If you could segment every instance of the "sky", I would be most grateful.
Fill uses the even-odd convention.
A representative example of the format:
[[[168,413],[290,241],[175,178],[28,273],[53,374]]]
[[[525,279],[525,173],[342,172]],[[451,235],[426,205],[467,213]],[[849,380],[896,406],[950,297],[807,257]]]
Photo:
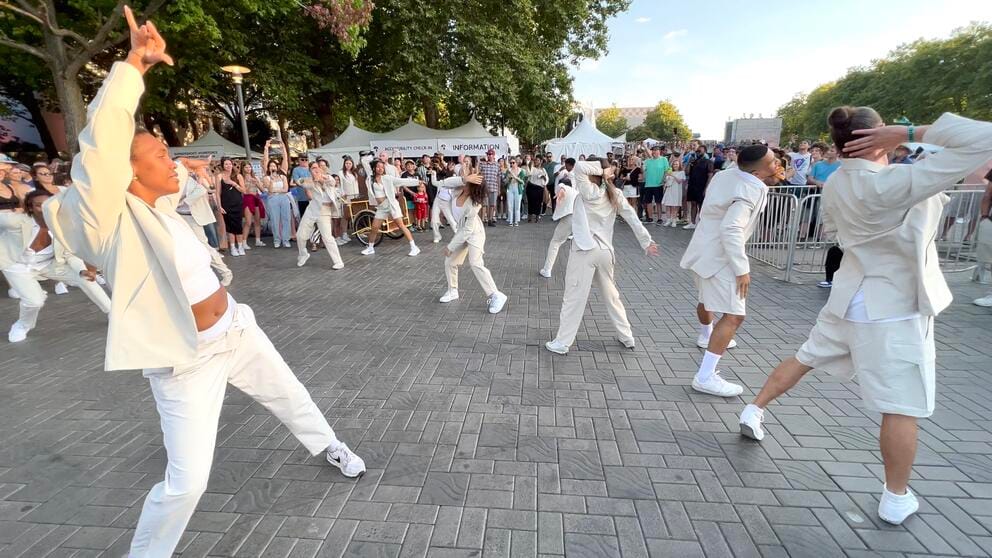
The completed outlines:
[[[974,21],[992,21],[992,0],[961,0],[839,0],[777,4],[716,0],[701,4],[696,12],[685,9],[693,4],[681,4],[663,0],[633,0],[630,9],[610,22],[609,53],[597,60],[586,60],[572,68],[575,100],[594,108],[651,106],[668,97],[680,111],[691,129],[706,139],[722,139],[727,118],[773,113],[796,94],[843,76],[848,68],[868,64],[902,44],[921,38],[943,38]]]

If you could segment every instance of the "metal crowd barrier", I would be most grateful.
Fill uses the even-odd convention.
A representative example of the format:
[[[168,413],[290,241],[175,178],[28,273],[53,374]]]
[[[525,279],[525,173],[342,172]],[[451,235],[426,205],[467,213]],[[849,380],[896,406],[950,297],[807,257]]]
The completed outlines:
[[[825,235],[822,226],[821,196],[816,187],[771,187],[768,197],[768,203],[747,246],[748,256],[783,272],[783,281],[791,281],[795,274],[819,274],[823,272],[827,250],[836,244],[834,239]],[[982,271],[975,258],[976,250],[975,235],[979,219],[980,203],[984,193],[984,185],[959,185],[945,193],[952,199],[945,206],[941,226],[935,240],[942,270],[946,273],[974,271],[974,280],[980,280]]]

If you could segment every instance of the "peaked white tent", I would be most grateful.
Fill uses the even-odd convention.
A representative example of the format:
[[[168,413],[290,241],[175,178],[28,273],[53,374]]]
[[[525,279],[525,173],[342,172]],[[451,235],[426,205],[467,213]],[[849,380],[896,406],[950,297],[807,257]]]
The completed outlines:
[[[589,119],[584,119],[563,138],[549,142],[546,146],[546,151],[551,152],[556,160],[563,156],[577,158],[581,155],[596,155],[604,157],[611,151],[615,140],[607,135],[596,129]]]
[[[195,141],[183,147],[174,147],[169,149],[171,157],[187,157],[193,159],[205,159],[211,155],[216,159],[223,157],[244,159],[245,155],[244,147],[229,141],[221,136],[215,130],[211,129]],[[261,154],[252,151],[252,159],[261,159]]]
[[[624,143],[624,145],[627,141],[626,136],[627,136],[626,132],[614,138],[613,139],[614,142],[619,143]]]
[[[340,169],[345,155],[351,156],[357,168],[359,164],[360,151],[370,150],[370,143],[382,135],[359,128],[355,125],[352,119],[349,119],[349,125],[339,136],[330,142],[317,148],[308,151],[311,158],[321,157],[327,160],[331,170],[336,171]]]

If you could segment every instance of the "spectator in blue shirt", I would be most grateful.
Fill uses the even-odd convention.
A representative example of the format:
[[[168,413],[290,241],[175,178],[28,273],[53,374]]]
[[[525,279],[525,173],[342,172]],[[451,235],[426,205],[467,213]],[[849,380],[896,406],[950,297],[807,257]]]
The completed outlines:
[[[815,163],[812,168],[807,178],[808,184],[822,188],[829,176],[839,168],[841,164],[838,158],[836,147],[831,146],[826,149],[825,158]]]
[[[291,192],[298,205],[299,215],[303,215],[309,203],[308,197],[302,181],[313,178],[312,177],[308,167],[308,156],[305,154],[299,157],[297,161],[297,166],[292,169],[291,178]]]

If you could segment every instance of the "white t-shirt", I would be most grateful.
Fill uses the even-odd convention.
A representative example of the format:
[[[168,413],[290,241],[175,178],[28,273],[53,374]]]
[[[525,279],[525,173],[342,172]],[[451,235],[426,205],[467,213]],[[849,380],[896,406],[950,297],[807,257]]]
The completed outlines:
[[[811,163],[811,153],[802,154],[795,152],[790,152],[789,154],[795,174],[788,182],[792,185],[806,185],[807,181],[807,176],[810,171]]]
[[[864,299],[864,290],[859,288],[852,299],[846,312],[844,318],[847,321],[859,323],[884,323],[902,321],[922,317],[919,312],[907,316],[881,319],[873,320],[869,318]]]

